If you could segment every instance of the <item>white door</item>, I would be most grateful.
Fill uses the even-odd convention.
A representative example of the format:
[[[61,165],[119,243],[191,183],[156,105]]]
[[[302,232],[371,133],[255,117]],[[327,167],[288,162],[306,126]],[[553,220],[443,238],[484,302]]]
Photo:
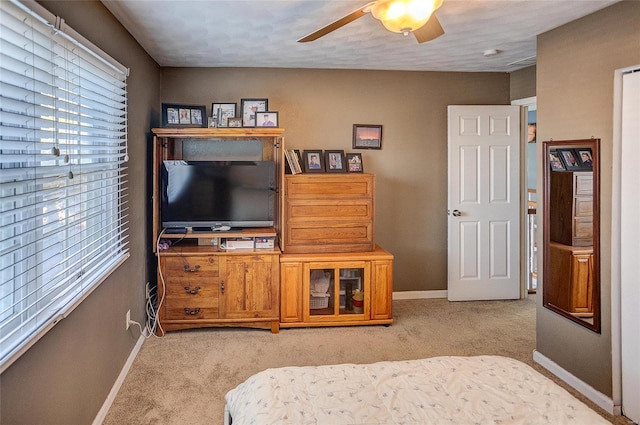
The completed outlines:
[[[520,299],[520,145],[521,141],[520,118],[520,107],[516,105],[497,106],[448,106],[448,197],[448,298],[452,301],[471,300]]]
[[[640,228],[637,215],[640,210],[640,185],[637,167],[640,160],[640,147],[638,143],[640,106],[640,71],[623,75],[621,150],[620,191],[620,227],[621,231],[620,256],[621,270],[620,274],[621,286],[621,356],[622,378],[622,409],[624,414],[636,423],[640,423],[640,314],[638,310],[640,303],[640,282],[638,260],[638,253],[640,249]]]

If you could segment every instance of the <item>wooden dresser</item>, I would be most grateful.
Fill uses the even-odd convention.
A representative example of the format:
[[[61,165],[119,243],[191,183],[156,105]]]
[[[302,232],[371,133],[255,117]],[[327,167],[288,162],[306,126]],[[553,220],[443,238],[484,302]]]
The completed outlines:
[[[589,171],[583,172],[551,172],[551,180],[549,205],[550,221],[550,239],[561,244],[576,246],[593,246],[593,173]]]
[[[374,210],[375,176],[371,174],[348,173],[344,174],[318,174],[286,175],[284,179],[283,214],[283,226],[281,238],[280,275],[280,305],[281,327],[335,326],[356,325],[387,325],[392,323],[393,255],[375,244],[374,231]]]
[[[549,260],[550,258],[550,290],[548,294],[549,303],[579,317],[593,317],[593,247],[577,247],[551,242]]]
[[[281,239],[281,247],[284,253],[365,252],[375,250],[374,231],[374,205],[375,179],[373,174],[351,174],[308,174],[286,175],[284,183],[284,224]]]
[[[159,293],[161,301],[159,312],[161,319],[162,332],[199,327],[222,326],[245,326],[270,329],[276,334],[279,328],[279,250],[242,250],[230,251],[214,250],[211,246],[179,245],[161,253],[159,257]]]

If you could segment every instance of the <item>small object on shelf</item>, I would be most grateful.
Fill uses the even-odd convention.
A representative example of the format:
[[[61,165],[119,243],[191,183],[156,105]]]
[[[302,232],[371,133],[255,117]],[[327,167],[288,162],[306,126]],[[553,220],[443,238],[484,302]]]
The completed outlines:
[[[255,245],[254,244],[254,238],[229,238],[225,240],[224,245],[224,249],[253,249]]]
[[[363,307],[364,295],[362,291],[358,290],[357,289],[354,293],[353,298],[353,309],[354,313],[362,313],[363,311]]]
[[[255,240],[255,248],[258,249],[273,249],[275,245],[275,238],[273,237],[256,237]]]

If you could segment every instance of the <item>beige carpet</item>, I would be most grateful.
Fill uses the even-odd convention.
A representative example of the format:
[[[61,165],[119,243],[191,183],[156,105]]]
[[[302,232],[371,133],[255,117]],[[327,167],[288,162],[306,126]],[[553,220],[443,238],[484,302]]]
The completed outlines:
[[[449,302],[443,299],[393,301],[395,324],[387,326],[282,329],[278,335],[264,330],[221,328],[172,332],[162,339],[152,338],[145,341],[105,420],[103,425],[142,424],[223,424],[224,394],[258,371],[274,367],[350,363],[370,363],[378,361],[412,359],[445,355],[469,356],[483,354],[503,355],[523,361],[548,376],[553,376],[532,361],[532,354],[535,347],[535,299],[517,301]],[[613,417],[593,408],[615,424],[629,424],[624,417]]]

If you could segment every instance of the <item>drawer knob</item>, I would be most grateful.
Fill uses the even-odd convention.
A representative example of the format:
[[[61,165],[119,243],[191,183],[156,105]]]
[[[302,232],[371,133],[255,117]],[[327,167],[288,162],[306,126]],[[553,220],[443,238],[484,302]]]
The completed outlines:
[[[185,264],[184,267],[185,272],[195,272],[199,271],[200,267],[200,265],[195,265],[195,266],[192,270],[188,264]]]
[[[183,309],[187,315],[195,315],[199,313],[201,308],[197,307],[193,309],[187,307]]]
[[[184,288],[187,293],[194,295],[198,293],[200,291],[201,287],[199,286],[197,286],[193,289],[192,290],[190,286],[185,286]]]

